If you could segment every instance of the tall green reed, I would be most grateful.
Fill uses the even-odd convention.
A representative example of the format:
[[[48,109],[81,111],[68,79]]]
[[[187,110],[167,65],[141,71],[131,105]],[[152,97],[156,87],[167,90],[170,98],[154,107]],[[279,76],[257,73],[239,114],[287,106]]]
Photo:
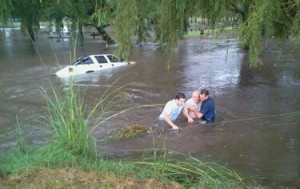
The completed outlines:
[[[94,148],[94,139],[89,133],[84,113],[85,108],[83,99],[80,94],[80,90],[74,86],[74,82],[70,82],[68,87],[64,89],[62,93],[58,90],[52,85],[50,94],[42,87],[42,93],[48,103],[46,108],[48,113],[47,117],[48,123],[52,131],[52,136],[51,142],[54,146],[59,147],[65,150],[74,155],[92,155]]]
[[[114,108],[126,100],[129,96],[124,89],[125,85],[118,87],[117,82],[123,77],[120,77],[112,83],[112,85],[105,90],[93,106],[87,107],[84,101],[84,94],[76,84],[76,80],[71,78],[63,91],[54,86],[50,82],[51,89],[49,93],[45,88],[42,88],[42,93],[47,103],[47,107],[46,107],[48,114],[46,123],[51,127],[52,139],[50,140],[52,144],[52,151],[49,155],[53,156],[58,153],[54,151],[59,151],[58,148],[62,148],[74,155],[97,155],[96,144],[94,137],[92,136],[92,132],[98,127],[106,121],[122,113],[129,111],[131,109],[126,109],[121,111],[117,111],[117,113],[112,113]]]
[[[27,151],[28,144],[27,143],[24,132],[23,128],[21,127],[19,121],[18,116],[16,116],[16,121],[17,121],[15,130],[16,132],[17,146],[19,151],[23,153],[26,153]]]

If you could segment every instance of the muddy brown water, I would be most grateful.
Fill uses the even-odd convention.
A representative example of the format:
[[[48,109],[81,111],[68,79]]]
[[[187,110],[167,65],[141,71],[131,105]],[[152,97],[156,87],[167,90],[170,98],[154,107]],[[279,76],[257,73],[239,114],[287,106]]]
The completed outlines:
[[[99,143],[98,150],[103,155],[116,158],[136,158],[158,146],[165,144],[168,150],[169,155],[175,157],[179,154],[189,154],[202,160],[215,162],[224,165],[241,173],[252,176],[269,185],[275,187],[279,186],[300,187],[300,115],[300,61],[299,50],[289,43],[281,44],[273,40],[268,40],[267,47],[260,58],[265,65],[258,68],[249,69],[247,53],[239,49],[237,40],[233,38],[224,39],[198,38],[182,40],[172,54],[168,55],[162,52],[158,45],[154,43],[134,46],[129,59],[138,63],[129,66],[86,75],[79,77],[76,84],[85,92],[85,102],[88,107],[93,107],[103,92],[117,79],[122,77],[114,87],[124,86],[129,98],[120,105],[119,109],[142,105],[154,105],[127,112],[108,121],[96,128],[93,134],[98,138],[110,131],[126,126],[134,124],[146,125],[153,129],[152,133],[135,138],[113,142]],[[41,86],[50,91],[49,81],[60,88],[65,83],[52,74],[60,68],[70,63],[70,41],[66,38],[59,40],[39,36],[37,41],[33,44],[18,31],[6,29],[0,31],[0,94],[0,150],[12,148],[16,145],[15,125],[17,124],[16,117],[25,129],[27,141],[31,144],[39,144],[47,141],[47,134],[42,117],[45,116],[45,102],[41,95]],[[212,125],[189,124],[183,121],[178,123],[182,129],[177,132],[171,131],[162,131],[158,129],[156,119],[166,102],[174,97],[176,92],[183,91],[189,99],[193,90],[207,88],[216,103],[217,117],[216,123]],[[108,47],[99,40],[87,37],[83,47],[78,47],[78,55],[102,53],[112,53],[116,48],[112,46]]]

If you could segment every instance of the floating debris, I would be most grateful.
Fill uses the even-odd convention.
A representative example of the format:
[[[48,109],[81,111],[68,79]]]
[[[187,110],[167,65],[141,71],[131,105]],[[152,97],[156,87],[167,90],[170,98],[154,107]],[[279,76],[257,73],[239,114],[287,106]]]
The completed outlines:
[[[102,138],[98,138],[98,140],[106,141],[109,140],[117,140],[133,138],[134,137],[143,135],[148,133],[148,127],[143,125],[135,124],[134,125],[130,125],[118,130],[116,130],[109,132],[106,136]]]

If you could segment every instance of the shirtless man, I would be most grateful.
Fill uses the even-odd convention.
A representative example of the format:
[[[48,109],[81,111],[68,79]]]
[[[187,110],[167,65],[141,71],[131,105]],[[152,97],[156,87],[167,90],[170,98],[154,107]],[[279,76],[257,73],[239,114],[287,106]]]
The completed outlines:
[[[195,111],[200,111],[201,103],[200,96],[200,92],[198,91],[193,91],[192,96],[189,100],[186,101],[184,108],[184,115],[188,115],[186,117],[189,123],[190,122],[194,122],[194,119],[197,118],[197,114],[196,116]]]

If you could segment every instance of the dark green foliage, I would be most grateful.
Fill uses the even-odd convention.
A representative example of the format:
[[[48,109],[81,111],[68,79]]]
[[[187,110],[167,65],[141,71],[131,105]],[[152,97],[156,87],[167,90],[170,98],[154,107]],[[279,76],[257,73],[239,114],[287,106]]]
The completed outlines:
[[[13,9],[12,10],[12,17],[16,17],[21,19],[21,28],[23,32],[27,32],[29,35],[32,41],[35,41],[35,34],[34,29],[39,29],[39,25],[41,9],[41,5],[40,0],[25,0],[21,1],[17,0],[12,0]]]
[[[0,3],[0,24],[6,24],[8,19],[8,17],[9,19],[11,15],[11,11],[13,7],[12,8],[12,4],[11,0],[1,0]]]
[[[187,30],[189,18],[193,18],[201,17],[203,24],[210,28],[222,27],[227,24],[227,27],[234,19],[240,30],[240,39],[242,43],[242,48],[249,50],[249,54],[251,66],[256,66],[260,64],[259,56],[262,49],[263,37],[273,36],[284,39],[290,36],[295,37],[299,40],[300,22],[300,2],[297,0],[209,0],[202,1],[194,0],[134,0],[130,1],[124,0],[88,0],[84,1],[70,0],[26,0],[22,1],[14,0],[2,0],[0,3],[0,20],[2,24],[10,15],[22,18],[22,25],[28,32],[32,40],[35,40],[33,28],[38,27],[40,20],[45,19],[43,21],[55,22],[58,27],[64,18],[71,22],[71,33],[74,44],[83,40],[83,36],[82,29],[86,24],[95,26],[98,30],[103,38],[109,43],[116,41],[118,44],[117,54],[124,58],[128,58],[132,45],[132,37],[136,34],[138,43],[145,42],[148,35],[149,31],[153,31],[157,39],[165,50],[170,51],[183,36]],[[109,36],[104,29],[109,26],[114,30],[113,36]]]

